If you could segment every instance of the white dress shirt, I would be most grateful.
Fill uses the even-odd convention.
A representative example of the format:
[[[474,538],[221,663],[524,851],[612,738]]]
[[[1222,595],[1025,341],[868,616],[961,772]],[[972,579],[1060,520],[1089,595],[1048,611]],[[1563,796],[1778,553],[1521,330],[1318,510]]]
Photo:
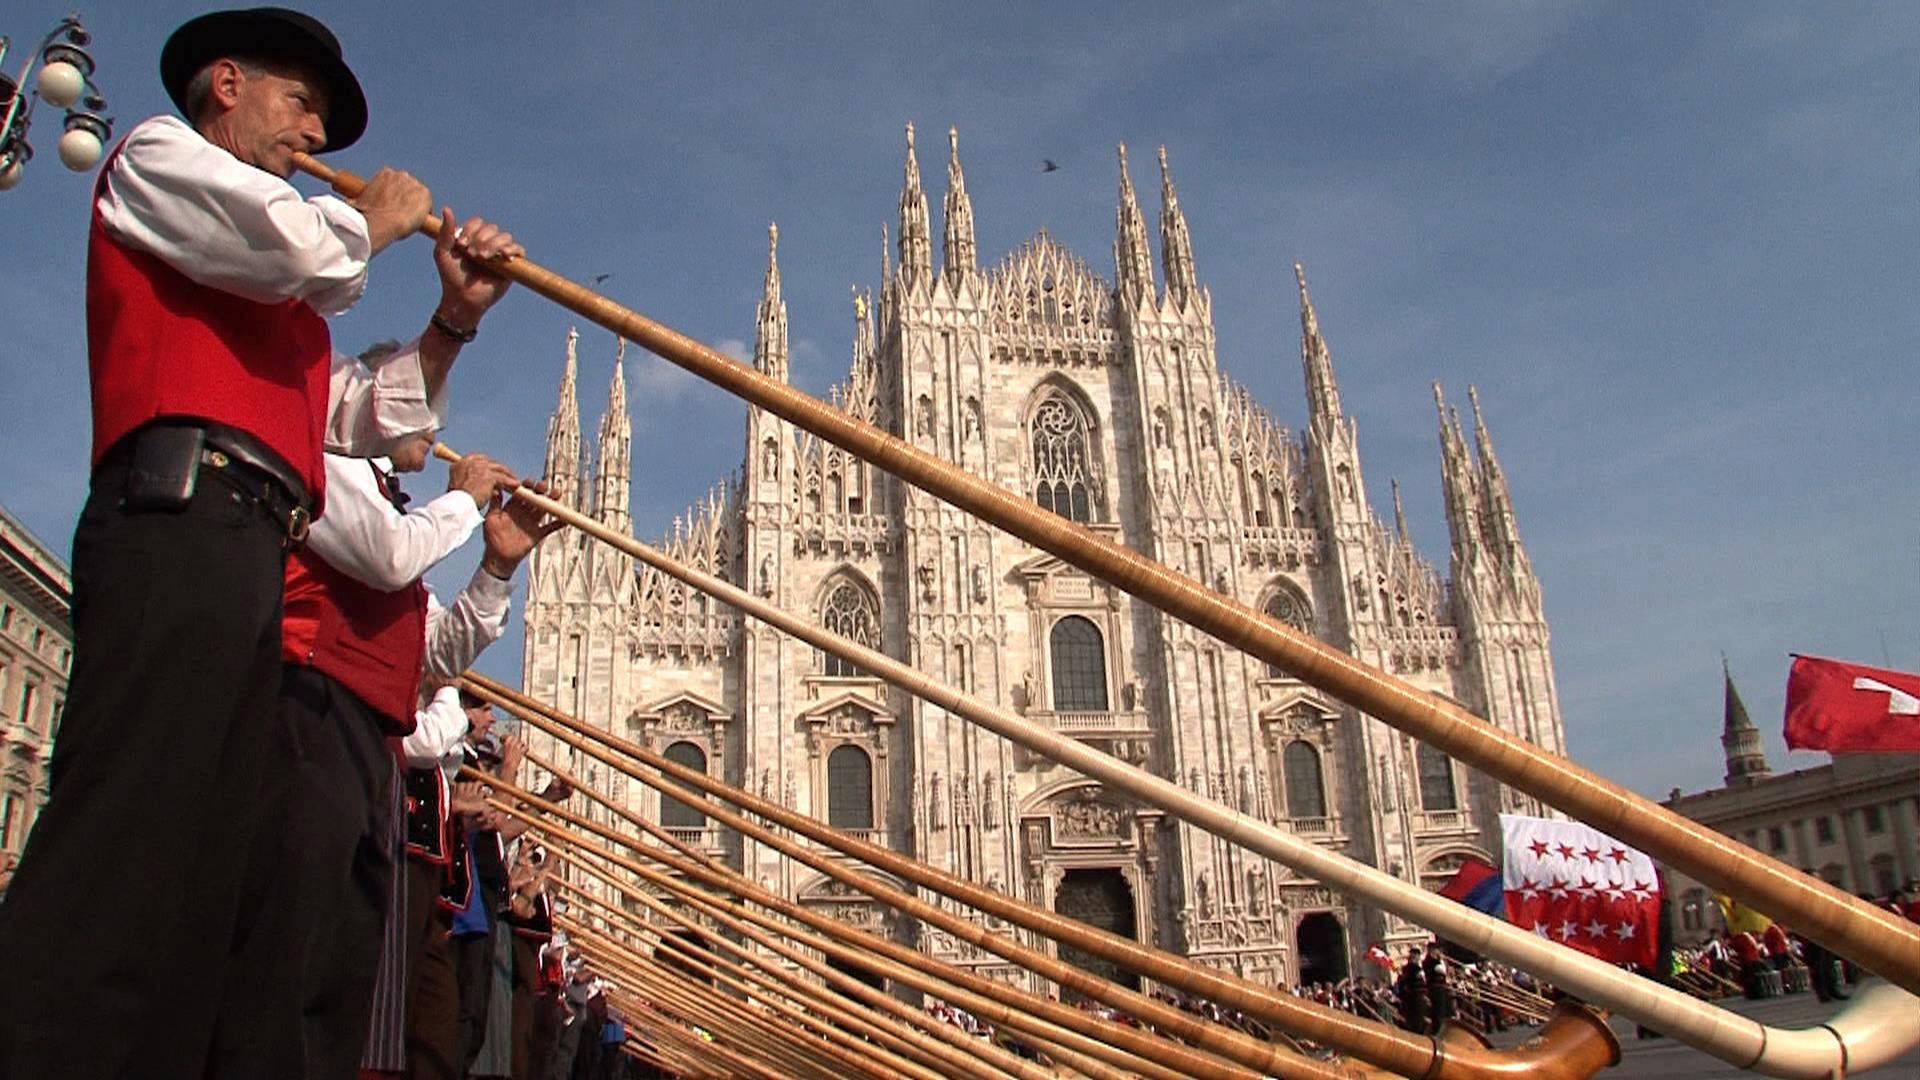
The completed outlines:
[[[459,749],[469,726],[465,711],[461,708],[458,689],[449,684],[436,690],[426,707],[416,711],[416,727],[402,739],[402,751],[409,767],[424,768],[438,764],[450,784],[461,762]]]
[[[108,234],[130,248],[151,254],[199,284],[264,304],[299,299],[325,317],[350,309],[365,289],[371,246],[364,216],[344,201],[324,194],[307,200],[287,181],[240,161],[175,117],[160,115],[135,126],[112,161],[97,205]],[[444,425],[444,392],[429,402],[416,340],[370,367],[337,355],[333,359],[325,448],[332,452],[381,453],[406,434]]]

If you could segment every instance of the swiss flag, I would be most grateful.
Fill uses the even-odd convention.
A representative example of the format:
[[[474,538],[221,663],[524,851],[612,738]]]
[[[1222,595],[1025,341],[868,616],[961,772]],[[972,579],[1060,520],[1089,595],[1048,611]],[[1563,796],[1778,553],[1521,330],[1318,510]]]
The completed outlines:
[[[1826,659],[1796,656],[1792,664],[1786,698],[1785,739],[1789,748],[1849,752],[1920,752],[1920,675],[1877,669]]]
[[[1500,816],[1504,847],[1503,882],[1507,920],[1523,929],[1610,962],[1637,964],[1649,971],[1655,965],[1661,889],[1651,858],[1588,826],[1573,822],[1504,814]]]

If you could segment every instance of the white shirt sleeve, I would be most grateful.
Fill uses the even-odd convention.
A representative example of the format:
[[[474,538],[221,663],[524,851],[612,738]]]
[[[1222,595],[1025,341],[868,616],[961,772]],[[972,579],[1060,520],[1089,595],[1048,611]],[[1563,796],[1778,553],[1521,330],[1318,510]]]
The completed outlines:
[[[421,768],[439,765],[442,759],[457,746],[467,732],[468,722],[465,712],[460,706],[458,691],[454,686],[445,686],[437,690],[426,707],[416,711],[416,728],[402,740],[402,750],[410,767]]]
[[[468,585],[458,594],[451,608],[444,608],[430,595],[424,668],[429,676],[451,679],[463,673],[486,647],[498,639],[504,631],[510,607],[512,583],[494,577],[483,568],[476,570]]]
[[[419,340],[415,339],[371,365],[336,353],[333,357],[329,389],[329,415],[323,443],[327,452],[353,456],[378,456],[389,452],[400,439],[419,432],[444,428],[447,411],[447,388],[444,383],[430,401],[420,365]]]
[[[98,203],[105,228],[119,242],[156,256],[195,282],[263,304],[300,299],[324,316],[338,314],[353,306],[365,289],[371,244],[365,218],[349,204],[326,194],[306,200],[289,182],[245,163],[206,140],[180,119],[163,115],[141,122],[129,135],[108,172],[104,192]]]
[[[465,543],[483,520],[472,497],[463,491],[450,492],[402,515],[381,492],[370,461],[329,454],[325,456],[327,499],[323,514],[312,525],[306,542],[313,552],[336,569],[364,585],[385,592],[399,591],[423,576],[429,568]]]

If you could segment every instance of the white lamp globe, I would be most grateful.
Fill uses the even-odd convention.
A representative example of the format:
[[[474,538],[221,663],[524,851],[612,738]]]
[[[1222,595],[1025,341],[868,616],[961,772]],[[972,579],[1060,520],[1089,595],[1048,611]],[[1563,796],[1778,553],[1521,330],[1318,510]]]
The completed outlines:
[[[104,153],[101,139],[91,131],[79,127],[63,134],[58,143],[58,153],[61,160],[71,171],[83,172],[93,167]]]
[[[41,99],[56,108],[65,108],[78,101],[85,89],[86,80],[80,69],[73,64],[63,60],[48,63],[41,69],[37,82],[37,92]]]
[[[0,167],[0,191],[9,190],[18,185],[24,174],[25,162],[17,158],[8,162],[4,167]]]

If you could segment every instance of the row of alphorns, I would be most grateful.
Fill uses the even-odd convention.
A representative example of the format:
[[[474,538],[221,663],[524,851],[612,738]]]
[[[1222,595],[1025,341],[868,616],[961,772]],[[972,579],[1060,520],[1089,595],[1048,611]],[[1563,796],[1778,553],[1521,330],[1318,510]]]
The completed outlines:
[[[822,630],[715,577],[686,567],[550,499],[539,504],[562,520],[789,634],[842,657],[945,710],[1257,854],[1539,977],[1742,1067],[1783,1076],[1823,1077],[1883,1064],[1920,1042],[1913,992],[1920,991],[1920,929],[1481,721],[1456,704],[1426,693],[1119,545],[533,263],[517,258],[499,265],[502,275],[878,467],[1128,592],[1174,618],[1265,661],[1517,789],[1640,848],[1658,860],[1798,927],[1804,934],[1891,981],[1866,987],[1846,1010],[1814,1029],[1788,1030],[1764,1026],[1455,904],[1377,869],[1354,862],[1004,710],[933,681],[890,657]],[[1321,1022],[1330,1038],[1301,1034],[1399,1072],[1422,1076],[1468,1058],[1433,1052],[1422,1068],[1401,1044],[1379,1032]],[[297,164],[351,198],[363,182],[298,155]],[[1586,1020],[1587,1036],[1568,1040],[1579,1058],[1593,1042],[1610,1040],[1596,1018]],[[439,221],[430,217],[422,231],[436,233]]]

